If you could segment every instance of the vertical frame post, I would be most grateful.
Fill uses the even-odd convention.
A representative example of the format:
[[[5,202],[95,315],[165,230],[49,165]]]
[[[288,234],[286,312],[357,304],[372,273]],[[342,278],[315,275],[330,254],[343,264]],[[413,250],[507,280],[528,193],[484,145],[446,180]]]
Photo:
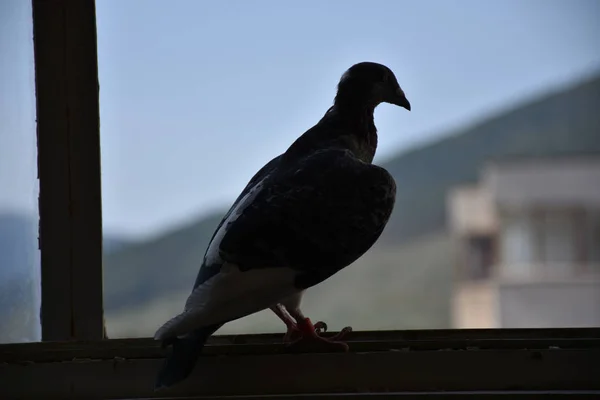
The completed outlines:
[[[36,87],[39,195],[42,298],[41,320],[43,341],[77,340],[95,340],[103,338],[102,241],[100,142],[99,131],[99,98],[95,4],[95,0],[32,0]]]

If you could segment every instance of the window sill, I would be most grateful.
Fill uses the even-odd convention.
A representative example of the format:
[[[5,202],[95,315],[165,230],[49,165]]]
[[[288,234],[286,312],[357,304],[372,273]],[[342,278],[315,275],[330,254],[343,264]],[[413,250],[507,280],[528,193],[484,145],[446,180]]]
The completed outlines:
[[[349,336],[350,352],[341,354],[310,351],[293,354],[285,351],[280,342],[282,334],[242,335],[217,336],[211,339],[190,378],[169,390],[153,392],[153,382],[165,352],[152,339],[116,339],[92,342],[56,342],[0,345],[0,391],[9,398],[24,398],[77,397],[115,399],[120,398],[167,398],[209,396],[297,395],[352,393],[362,398],[371,393],[387,393],[387,397],[411,398],[418,392],[441,392],[479,391],[477,398],[485,395],[482,391],[494,392],[484,396],[518,396],[504,391],[600,391],[600,328],[581,329],[453,330],[354,332]],[[466,394],[453,393],[462,399]]]

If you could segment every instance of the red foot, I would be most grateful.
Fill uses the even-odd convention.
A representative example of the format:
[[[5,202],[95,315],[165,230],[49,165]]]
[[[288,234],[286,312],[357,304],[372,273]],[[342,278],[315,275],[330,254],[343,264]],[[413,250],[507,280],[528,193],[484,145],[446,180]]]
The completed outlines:
[[[302,337],[302,331],[298,327],[296,323],[290,322],[291,323],[286,323],[287,327],[287,331],[282,340],[286,343],[291,343],[299,341]],[[320,334],[327,331],[327,326],[323,321],[319,321],[314,324],[314,330],[316,334]],[[338,339],[338,336],[344,336],[347,332],[342,331],[333,337]]]
[[[340,340],[353,329],[350,327],[346,327],[332,337],[326,338],[319,335],[327,330],[327,325],[323,322],[319,321],[314,326],[308,317],[303,321],[299,321],[295,328],[297,333],[300,334],[300,338],[297,339],[290,343],[290,346],[296,347],[307,346],[311,346],[315,345],[320,347],[324,346],[333,350],[339,350],[348,351],[349,349],[348,345]]]

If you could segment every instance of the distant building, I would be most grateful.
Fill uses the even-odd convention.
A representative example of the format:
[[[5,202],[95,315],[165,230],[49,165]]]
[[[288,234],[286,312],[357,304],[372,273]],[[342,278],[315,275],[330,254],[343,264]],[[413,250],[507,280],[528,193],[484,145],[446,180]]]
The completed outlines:
[[[447,194],[449,228],[458,251],[455,262],[457,279],[453,296],[452,319],[455,328],[600,327],[600,157],[581,156],[540,159],[507,159],[491,163],[482,171],[479,184],[471,186],[459,187]]]

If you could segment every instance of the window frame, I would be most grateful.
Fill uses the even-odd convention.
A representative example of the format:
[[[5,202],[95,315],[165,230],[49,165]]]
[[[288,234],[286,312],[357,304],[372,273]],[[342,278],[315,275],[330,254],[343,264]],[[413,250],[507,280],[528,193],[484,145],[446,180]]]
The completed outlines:
[[[85,340],[103,339],[102,237],[98,65],[94,1],[33,0],[32,4],[37,122],[39,195],[39,245],[41,252],[42,306],[41,310],[42,340],[51,341],[76,339]]]
[[[83,397],[88,398],[152,398],[208,396],[331,394],[352,393],[362,398],[374,392],[394,398],[413,398],[416,392],[432,392],[438,396],[456,394],[480,398],[505,394],[515,399],[516,390],[531,394],[535,391],[569,391],[573,394],[600,393],[600,328],[530,329],[471,329],[352,332],[349,337],[351,349],[349,354],[321,353],[314,349],[297,354],[287,353],[281,343],[282,334],[242,335],[224,335],[210,338],[203,357],[189,379],[165,392],[153,392],[153,382],[159,365],[164,357],[164,350],[153,339],[107,339],[104,328],[102,282],[102,231],[98,73],[94,0],[32,0],[37,104],[38,165],[40,185],[40,246],[42,257],[42,343],[0,344],[0,392],[11,398]]]
[[[495,329],[407,331],[365,331],[350,333],[351,353],[321,353],[315,350],[288,354],[280,343],[282,334],[240,335],[224,335],[210,338],[203,355],[189,378],[166,391],[153,392],[153,383],[164,355],[159,343],[151,339],[116,339],[90,342],[80,341],[52,343],[16,344],[0,346],[0,381],[5,380],[0,387],[12,398],[94,397],[107,399],[132,398],[199,398],[203,396],[243,396],[331,394],[379,394],[402,398],[424,392],[434,393],[438,396],[459,394],[460,399],[470,394],[479,399],[484,391],[494,395],[509,395],[540,392],[569,392],[573,394],[600,394],[600,351],[597,328],[566,329]]]

